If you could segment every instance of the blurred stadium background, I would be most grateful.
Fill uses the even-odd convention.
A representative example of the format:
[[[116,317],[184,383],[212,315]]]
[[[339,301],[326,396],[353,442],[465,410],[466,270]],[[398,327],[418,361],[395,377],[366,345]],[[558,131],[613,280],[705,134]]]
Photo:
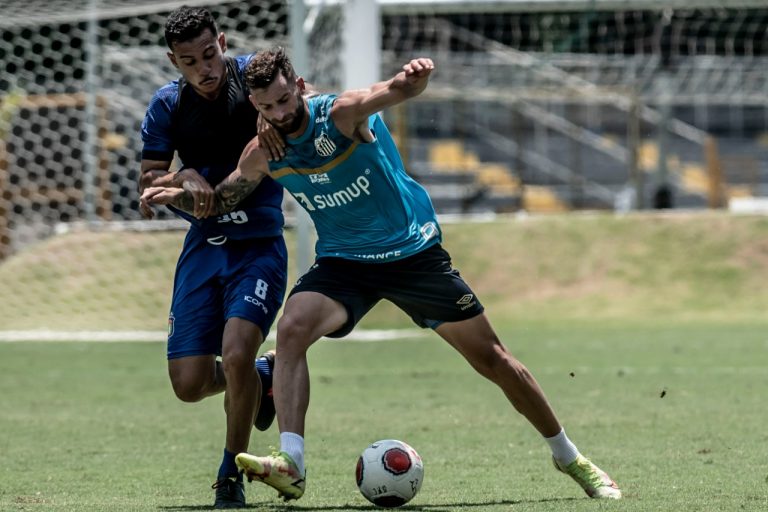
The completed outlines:
[[[136,187],[141,145],[138,131],[148,102],[155,89],[178,75],[167,59],[162,27],[168,12],[182,4],[209,6],[229,40],[231,55],[279,44],[290,48],[299,71],[321,89],[338,89],[391,75],[411,57],[425,55],[434,58],[439,68],[424,96],[385,114],[403,152],[409,172],[428,187],[440,214],[645,210],[660,209],[764,208],[768,189],[768,8],[763,0],[515,0],[500,1],[412,0],[284,1],[0,0],[0,268],[57,234],[117,230],[181,229],[185,226],[167,215],[149,224],[140,220]],[[94,249],[85,244],[63,257],[86,261]],[[0,290],[7,304],[15,301],[20,289],[6,283]],[[0,330],[17,327],[10,315],[2,315]],[[162,262],[161,274],[170,279],[173,261]],[[286,201],[289,221],[297,223],[293,202]],[[55,285],[48,282],[36,293],[45,294]],[[108,254],[96,263],[104,266],[113,258]],[[164,299],[170,288],[158,291]]]

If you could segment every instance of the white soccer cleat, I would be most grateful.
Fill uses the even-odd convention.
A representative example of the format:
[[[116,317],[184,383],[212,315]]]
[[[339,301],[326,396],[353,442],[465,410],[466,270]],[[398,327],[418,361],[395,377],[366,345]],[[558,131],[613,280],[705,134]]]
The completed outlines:
[[[296,464],[285,452],[278,452],[268,456],[256,456],[246,453],[239,453],[235,459],[237,466],[242,470],[249,481],[258,480],[276,489],[281,497],[287,501],[298,499],[303,495],[305,487],[305,477],[300,473]]]

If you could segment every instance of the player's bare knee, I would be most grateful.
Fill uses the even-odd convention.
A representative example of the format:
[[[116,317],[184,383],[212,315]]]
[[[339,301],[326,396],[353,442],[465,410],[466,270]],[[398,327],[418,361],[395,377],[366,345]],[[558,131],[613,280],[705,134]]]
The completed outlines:
[[[173,390],[178,399],[184,402],[193,403],[201,400],[206,396],[205,391],[205,385],[195,379],[175,378],[171,377],[171,381]]]
[[[302,322],[300,319],[285,315],[278,321],[277,336],[278,345],[280,348],[279,353],[283,356],[290,352],[299,351],[305,351],[309,344],[311,332],[306,322]]]
[[[249,378],[253,375],[254,369],[254,356],[247,350],[242,350],[237,348],[233,348],[226,351],[222,356],[222,369],[228,381],[232,379],[236,379],[242,377]]]
[[[495,382],[512,371],[517,372],[516,368],[519,364],[504,347],[500,342],[496,341],[485,346],[474,354],[470,361],[475,370],[485,377]]]
[[[518,389],[527,389],[536,382],[531,372],[519,361],[507,353],[499,362],[499,364],[494,370],[494,376],[490,379],[500,385],[512,385]]]

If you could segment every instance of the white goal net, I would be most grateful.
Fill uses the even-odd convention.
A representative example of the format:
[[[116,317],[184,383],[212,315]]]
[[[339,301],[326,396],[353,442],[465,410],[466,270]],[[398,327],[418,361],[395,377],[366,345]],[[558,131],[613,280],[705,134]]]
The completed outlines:
[[[100,0],[18,1],[0,0],[0,64],[3,70],[0,83],[0,258],[39,238],[50,235],[58,222],[138,219],[136,185],[140,148],[139,129],[148,101],[157,88],[179,75],[167,59],[163,31],[167,12],[181,5],[200,4],[209,8],[228,37],[229,54],[245,53],[275,45],[290,47],[288,32],[289,5],[283,0],[253,1],[156,1]],[[325,56],[334,54],[333,41],[309,46],[317,51],[313,69],[305,72],[312,81],[334,86],[338,83]],[[340,32],[330,8],[316,26],[331,34]]]
[[[164,25],[168,12],[182,5],[203,5],[213,13],[221,31],[226,32],[230,56],[279,45],[291,48],[289,33],[290,4],[284,0],[245,1],[200,0],[0,0],[0,231],[0,330],[51,326],[87,328],[90,320],[76,321],[81,311],[105,311],[101,324],[110,325],[110,312],[133,300],[145,300],[131,295],[136,277],[121,276],[114,249],[104,254],[87,232],[142,228],[149,229],[180,224],[165,212],[159,211],[160,221],[142,223],[138,208],[137,182],[141,149],[140,126],[148,103],[156,89],[179,76],[166,56]],[[337,52],[333,38],[317,39],[316,30],[339,34],[337,9],[330,7],[314,14],[314,26],[308,33],[311,68],[302,73],[323,88],[339,85],[332,60]],[[163,272],[154,275],[158,294],[149,301],[158,307],[154,320],[162,320],[175,262],[161,254]],[[55,234],[74,231],[79,247],[56,250]],[[139,314],[121,313],[125,329],[145,326]],[[54,310],[43,326],[35,316],[37,309]],[[88,276],[106,273],[115,280],[97,283]],[[124,238],[130,247],[131,233]],[[154,271],[145,269],[148,278]]]

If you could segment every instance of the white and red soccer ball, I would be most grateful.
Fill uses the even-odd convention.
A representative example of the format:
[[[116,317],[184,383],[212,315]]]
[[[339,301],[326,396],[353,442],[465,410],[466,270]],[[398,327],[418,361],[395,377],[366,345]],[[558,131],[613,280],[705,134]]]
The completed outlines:
[[[421,457],[412,447],[402,441],[389,439],[375,442],[366,448],[359,457],[356,468],[356,478],[358,487],[363,496],[377,506],[389,508],[398,507],[410,501],[418,492],[421,486],[423,478],[423,465]]]

